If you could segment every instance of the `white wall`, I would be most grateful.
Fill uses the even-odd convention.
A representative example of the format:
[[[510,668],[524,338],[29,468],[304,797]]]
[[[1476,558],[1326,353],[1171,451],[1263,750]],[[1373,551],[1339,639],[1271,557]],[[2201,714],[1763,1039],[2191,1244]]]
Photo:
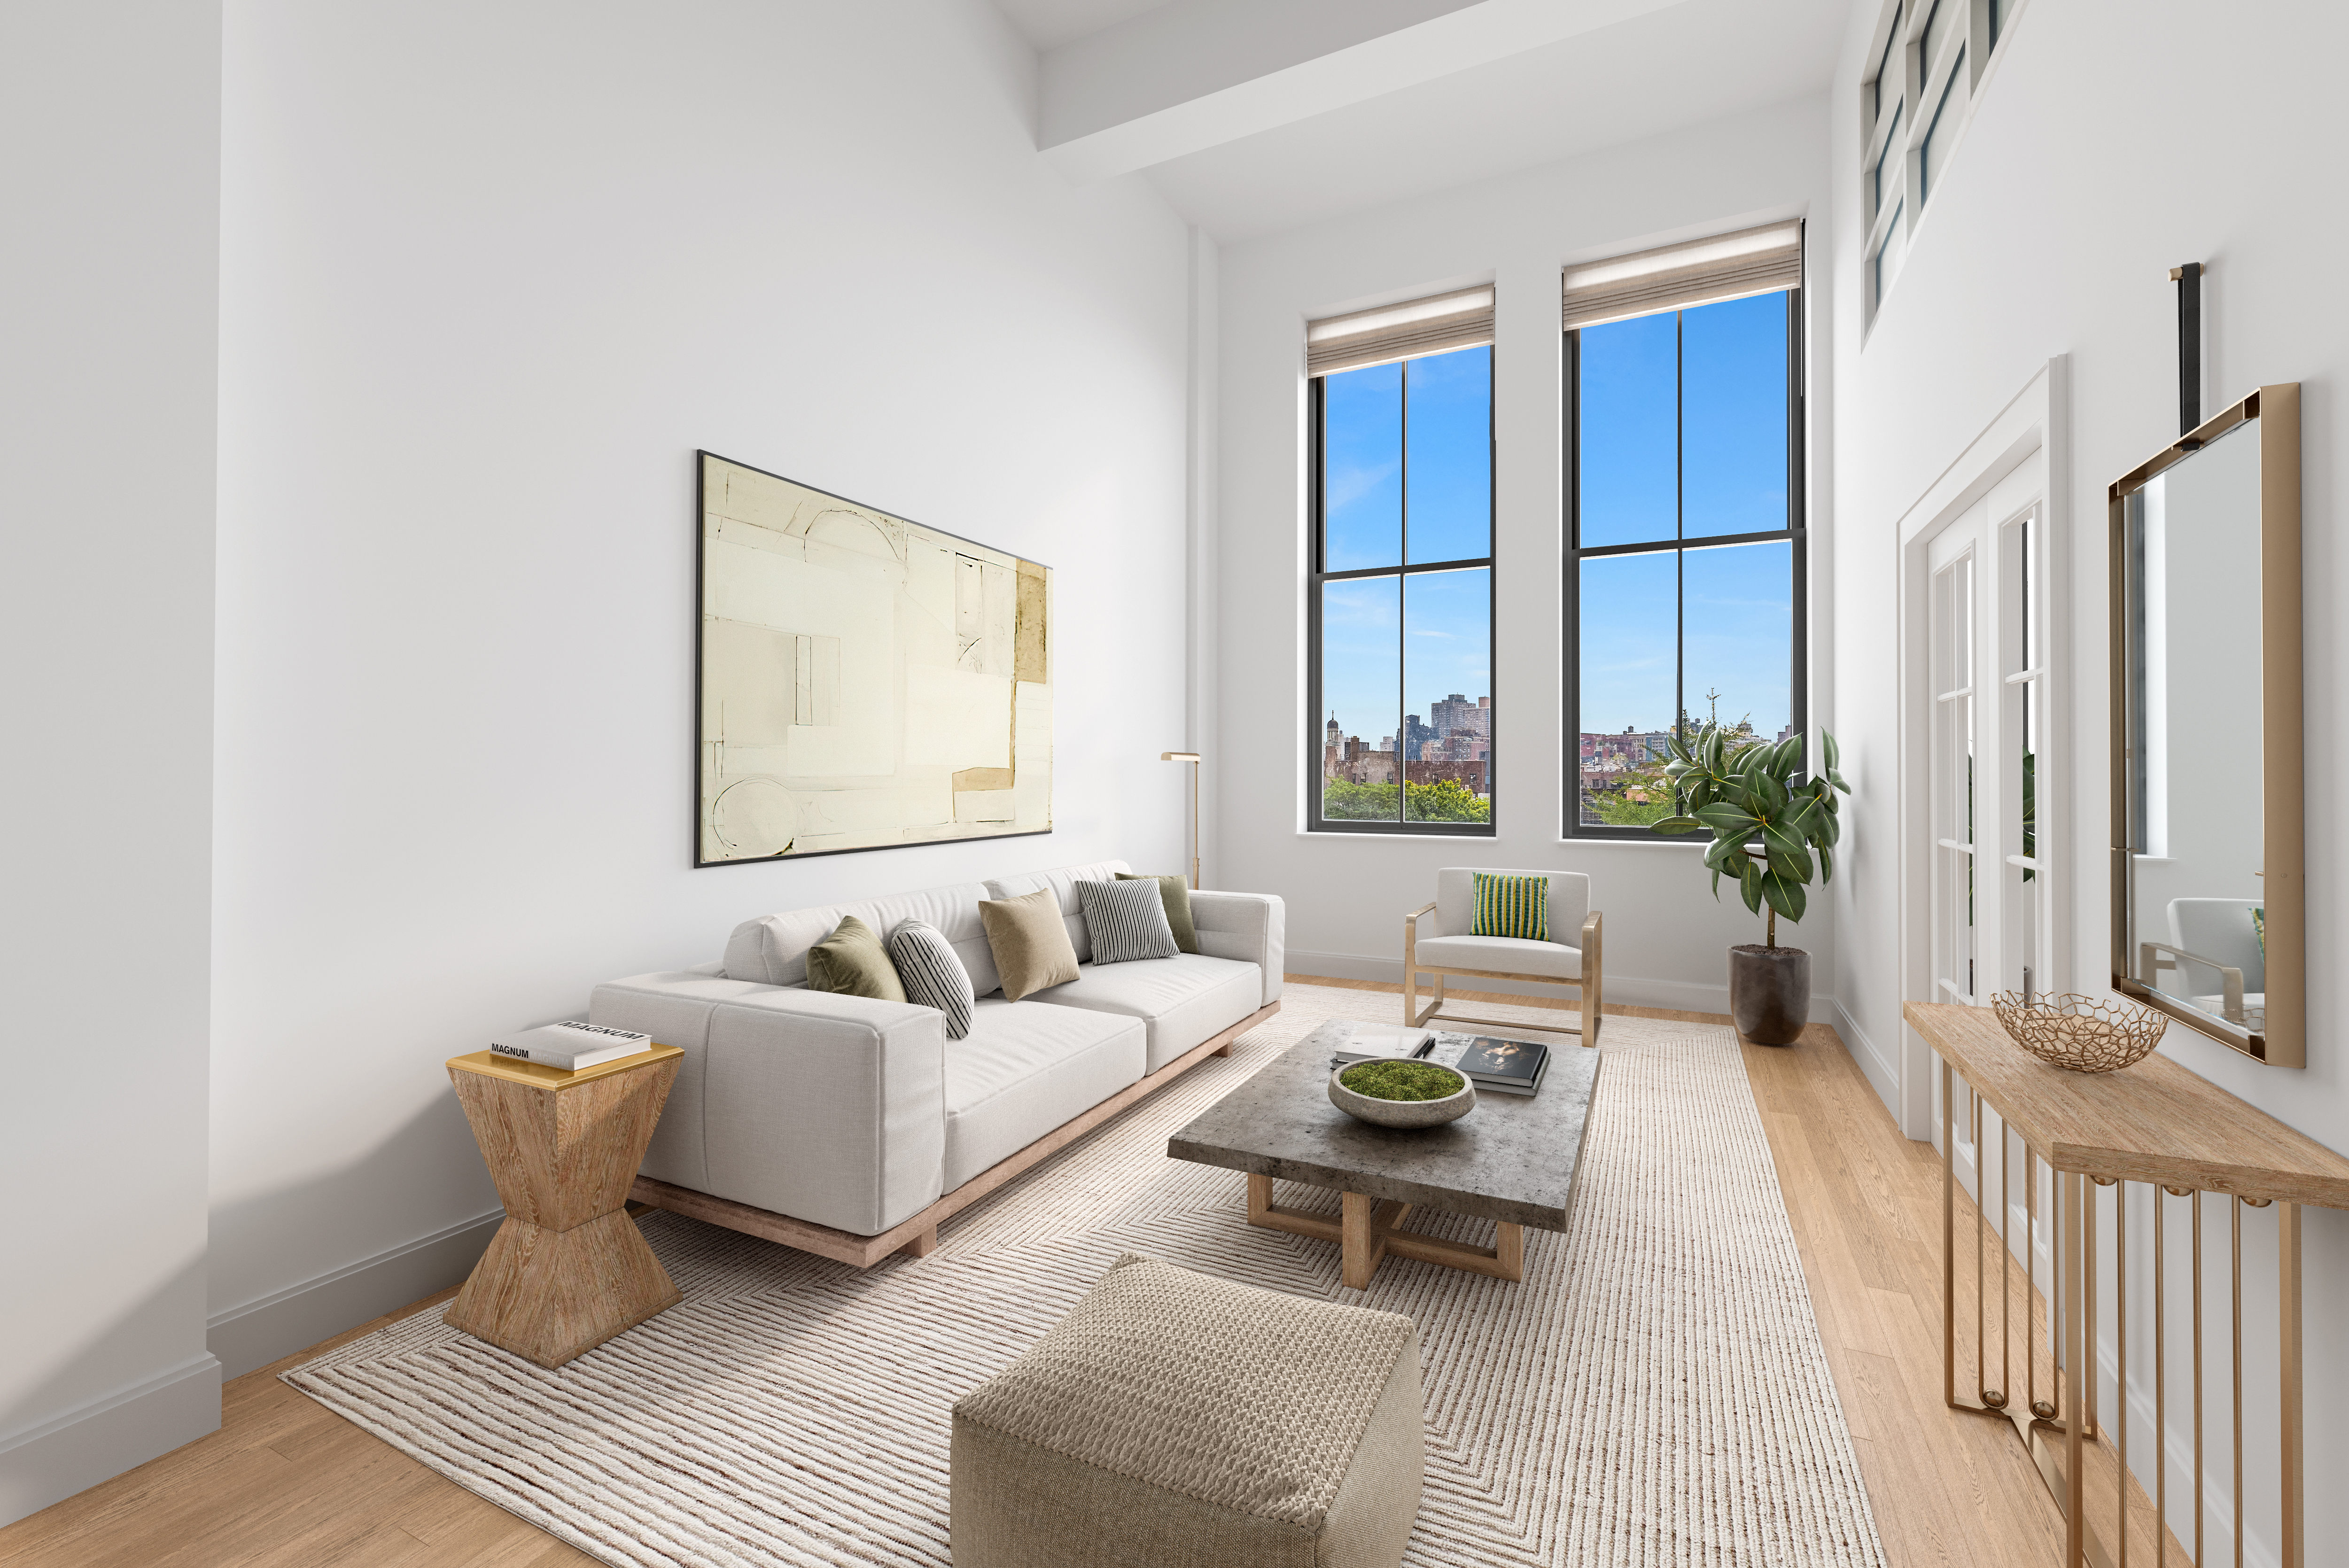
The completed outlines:
[[[1222,635],[1215,859],[1239,877],[1287,897],[1291,969],[1364,978],[1399,978],[1402,913],[1432,898],[1434,869],[1456,863],[1585,871],[1606,918],[1607,995],[1614,1001],[1726,1011],[1726,946],[1759,939],[1759,925],[1731,888],[1715,903],[1695,844],[1560,840],[1561,795],[1569,749],[1561,715],[1563,449],[1559,282],[1561,263],[1782,217],[1809,214],[1815,254],[1826,243],[1823,106],[1815,98],[1230,247],[1222,255],[1222,470],[1217,615]],[[1498,285],[1495,360],[1497,838],[1464,841],[1304,832],[1306,480],[1302,324],[1310,316],[1489,279]],[[1812,720],[1833,727],[1827,566],[1834,521],[1822,487],[1814,482],[1810,511]],[[1813,477],[1826,471],[1827,273],[1818,269],[1809,292]],[[1796,938],[1815,953],[1820,997],[1829,993],[1835,940],[1824,904]]]
[[[218,1426],[220,1369],[205,1348],[203,1259],[215,415],[220,20],[217,5],[118,0],[110,4],[16,4],[0,17],[0,733],[7,738],[0,780],[0,985],[10,998],[5,1089],[0,1092],[0,1183],[10,1196],[0,1318],[0,1523],[35,1510]]]
[[[1033,55],[984,0],[872,6],[746,0],[396,5],[236,0],[228,12],[223,190],[218,876],[211,1293],[215,1345],[233,1373],[462,1277],[497,1202],[440,1066],[497,1029],[576,1014],[596,980],[715,958],[737,921],[775,910],[1111,855],[1170,871],[1186,855],[1186,774],[1156,757],[1185,744],[1186,411],[1191,263],[1186,228],[1139,180],[1077,190],[1036,155],[1029,122]],[[1051,836],[690,871],[694,449],[699,446],[1043,562],[1056,568],[1057,830]]]
[[[1836,247],[1838,717],[1862,786],[1851,826],[1860,845],[1841,895],[1838,986],[1868,1032],[1889,1043],[1899,1028],[1895,815],[1897,520],[2054,354],[2071,361],[2070,637],[2054,650],[2071,701],[2068,753],[2043,763],[2042,799],[2061,791],[2075,822],[2071,982],[2098,991],[2107,972],[2105,486],[2177,436],[2175,298],[2169,266],[2206,261],[2206,412],[2268,381],[2303,384],[2310,1008],[2307,1068],[2266,1068],[2177,1026],[2163,1048],[2190,1068],[2333,1148],[2349,1148],[2349,986],[2326,957],[2349,939],[2349,834],[2327,806],[2342,766],[2349,644],[2333,607],[2349,588],[2337,490],[2349,411],[2338,390],[2349,365],[2349,328],[2335,259],[2349,241],[2349,213],[2325,197],[2349,143],[2329,65],[2349,44],[2349,14],[2304,1],[2213,13],[2172,0],[2033,0],[2010,35],[1871,334],[1862,330],[1857,87],[1877,5],[1858,0],[1830,109]],[[2320,1480],[2349,1463],[2349,1350],[2330,1329],[2349,1284],[2349,1214],[2311,1210],[2307,1228],[2309,1538],[2319,1544],[2349,1539],[2349,1496]]]

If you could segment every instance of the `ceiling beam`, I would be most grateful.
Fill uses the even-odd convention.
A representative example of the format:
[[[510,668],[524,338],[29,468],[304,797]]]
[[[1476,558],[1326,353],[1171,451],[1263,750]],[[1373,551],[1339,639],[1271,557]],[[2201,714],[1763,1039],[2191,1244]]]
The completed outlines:
[[[1669,7],[1682,0],[1178,0],[1048,53],[1040,63],[1040,149],[1071,177],[1085,182],[1126,173]]]

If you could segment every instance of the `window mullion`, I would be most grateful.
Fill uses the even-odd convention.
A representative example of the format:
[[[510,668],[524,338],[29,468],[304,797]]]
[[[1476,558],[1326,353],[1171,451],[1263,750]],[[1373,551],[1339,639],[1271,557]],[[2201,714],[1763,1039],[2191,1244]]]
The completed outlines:
[[[1411,489],[1409,478],[1410,458],[1410,364],[1406,360],[1398,374],[1400,483],[1400,558],[1394,577],[1397,588],[1397,707],[1394,717],[1398,825],[1408,821],[1407,637],[1405,629],[1409,612],[1406,574],[1401,568],[1410,562]]]

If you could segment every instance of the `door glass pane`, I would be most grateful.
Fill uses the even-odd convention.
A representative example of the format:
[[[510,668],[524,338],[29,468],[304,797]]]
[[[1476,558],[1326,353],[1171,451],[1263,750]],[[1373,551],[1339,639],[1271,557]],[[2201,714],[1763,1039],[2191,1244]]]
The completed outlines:
[[[1491,347],[1484,346],[1406,361],[1407,415],[1406,514],[1407,559],[1413,564],[1484,558],[1491,554]]]
[[[1400,692],[1400,580],[1394,576],[1322,583],[1321,659],[1324,720],[1322,815],[1330,820],[1400,819],[1395,768]]]
[[[1582,548],[1672,540],[1678,528],[1678,462],[1677,399],[1678,315],[1667,313],[1585,328],[1579,332],[1579,543]]]
[[[1405,820],[1490,822],[1495,710],[1491,699],[1491,571],[1482,569],[1412,574],[1404,580]]]
[[[1692,723],[1715,717],[1725,727],[1749,724],[1755,738],[1775,742],[1791,732],[1791,676],[1793,645],[1792,542],[1777,541],[1689,550],[1684,556],[1682,593],[1686,701]]]
[[[2020,684],[2020,748],[2021,853],[2027,858],[2036,856],[2037,758],[2041,748],[2038,736],[2041,677],[2033,676]],[[2027,518],[2014,528],[2019,561],[2019,603],[2016,610],[2021,624],[2020,646],[2023,671],[2035,671],[2039,665],[2038,639],[2033,624],[2037,587],[2034,579],[2032,521]],[[2024,880],[2033,880],[2028,871]]]
[[[1391,364],[1329,375],[1324,387],[1324,552],[1323,572],[1340,572],[1399,564],[1402,551],[1402,366]]]
[[[1586,558],[1579,564],[1579,820],[1584,825],[1638,824],[1670,815],[1671,799],[1656,758],[1676,719],[1678,566],[1674,552]]]
[[[1965,71],[1962,49],[1942,92],[1931,123],[1920,150],[1920,207],[1938,186],[1957,127],[1957,118],[1952,112],[1953,94]]]
[[[1683,409],[1683,538],[1754,532],[1788,528],[1788,295],[1779,293],[1707,305],[1682,312]]]

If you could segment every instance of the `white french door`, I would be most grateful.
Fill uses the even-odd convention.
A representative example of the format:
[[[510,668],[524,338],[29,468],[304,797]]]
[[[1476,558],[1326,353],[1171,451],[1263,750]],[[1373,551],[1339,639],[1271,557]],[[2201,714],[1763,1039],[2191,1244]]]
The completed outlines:
[[[2051,989],[2050,859],[2043,851],[2037,801],[2047,785],[2043,759],[2048,690],[2041,510],[2035,503],[2002,517],[1995,492],[1951,521],[1930,542],[1927,636],[1930,692],[1927,808],[1930,874],[1929,934],[1932,1000],[1984,1006],[1997,991]]]

